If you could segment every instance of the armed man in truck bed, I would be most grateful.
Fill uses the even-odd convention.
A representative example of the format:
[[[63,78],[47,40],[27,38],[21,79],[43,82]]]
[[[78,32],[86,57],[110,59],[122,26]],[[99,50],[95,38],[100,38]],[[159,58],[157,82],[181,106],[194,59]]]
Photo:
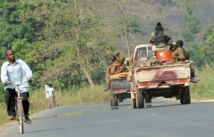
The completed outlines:
[[[110,90],[110,77],[111,75],[120,73],[126,70],[126,65],[124,64],[125,60],[125,58],[122,53],[118,52],[112,56],[112,61],[113,63],[107,67],[106,72],[106,79],[105,77],[106,83],[106,88],[103,90],[106,91]]]
[[[158,22],[155,28],[155,31],[152,32],[149,40],[149,43],[154,44],[155,44],[156,49],[157,51],[159,50],[163,50],[167,49],[168,43],[171,38],[168,33],[165,32],[165,30],[160,22]]]
[[[190,82],[197,83],[201,80],[197,77],[196,78],[195,71],[195,66],[193,61],[189,60],[189,55],[183,48],[183,41],[181,40],[177,40],[175,44],[171,44],[170,49],[173,51],[172,56],[173,62],[182,62],[187,63],[189,64],[191,73]]]

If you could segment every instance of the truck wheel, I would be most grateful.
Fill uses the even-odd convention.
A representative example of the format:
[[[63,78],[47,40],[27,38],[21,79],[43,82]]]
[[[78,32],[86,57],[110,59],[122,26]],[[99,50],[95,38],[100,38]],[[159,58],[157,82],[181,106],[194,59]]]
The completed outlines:
[[[184,86],[183,91],[181,95],[180,102],[182,104],[190,104],[191,102],[190,94],[190,90],[189,87],[185,87]]]
[[[112,94],[111,97],[111,106],[114,106],[112,107],[117,106],[118,106],[118,99],[116,95]]]
[[[144,108],[144,95],[140,92],[138,88],[136,88],[136,107],[139,108]]]
[[[132,99],[132,108],[136,108],[136,99]]]

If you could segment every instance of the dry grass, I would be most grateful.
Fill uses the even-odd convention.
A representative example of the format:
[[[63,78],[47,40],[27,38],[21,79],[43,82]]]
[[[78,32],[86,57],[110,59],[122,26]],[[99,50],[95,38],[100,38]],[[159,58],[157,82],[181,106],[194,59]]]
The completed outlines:
[[[199,71],[196,73],[197,75],[201,80],[199,83],[195,84],[191,84],[191,90],[192,96],[193,98],[197,98],[212,99],[214,98],[214,77],[213,79],[214,75],[214,64],[210,64],[209,66],[208,64],[200,71]]]
[[[98,85],[93,87],[87,87],[89,86],[80,89],[76,89],[75,91],[66,90],[68,91],[55,91],[56,101],[56,106],[61,106],[78,104],[85,103],[102,103],[108,101],[109,101],[109,93],[107,92],[103,92],[103,87],[102,85]],[[36,113],[40,111],[48,108],[48,105],[44,90],[40,89],[30,93],[30,99],[29,97],[30,105],[30,114],[32,114]],[[0,114],[0,126],[1,126],[7,122],[8,122],[7,117],[6,111],[6,107],[4,103],[0,103],[0,109],[1,107]]]
[[[6,109],[6,105],[4,103],[0,103],[0,109],[1,107],[0,114],[0,126],[3,124],[7,122],[7,118]]]
[[[74,89],[65,91],[55,91],[56,99],[56,105],[59,106],[71,105],[85,103],[102,103],[108,101],[109,101],[109,93],[107,92],[103,92],[103,85],[96,85],[98,86],[90,87],[86,86],[86,87],[79,89]],[[206,65],[202,70],[197,72],[197,76],[202,80],[198,83],[196,84],[191,84],[191,92],[192,98],[200,99],[203,98],[210,99],[214,98],[214,73],[213,68],[214,70],[214,64],[212,65]],[[31,93],[30,100],[31,105],[30,114],[33,114],[45,109],[48,107],[46,99],[44,90],[39,89]],[[0,109],[1,107],[0,114],[0,126],[7,122],[6,108],[5,104],[1,103],[0,104]]]

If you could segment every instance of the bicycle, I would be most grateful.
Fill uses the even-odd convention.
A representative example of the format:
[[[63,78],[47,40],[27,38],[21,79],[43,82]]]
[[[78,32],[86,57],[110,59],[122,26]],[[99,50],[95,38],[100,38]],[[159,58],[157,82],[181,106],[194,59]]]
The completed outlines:
[[[21,84],[13,84],[14,87],[17,92],[16,103],[16,116],[19,126],[19,130],[21,134],[24,134],[24,112],[22,102],[23,97],[21,97],[19,86],[25,83],[25,82]]]

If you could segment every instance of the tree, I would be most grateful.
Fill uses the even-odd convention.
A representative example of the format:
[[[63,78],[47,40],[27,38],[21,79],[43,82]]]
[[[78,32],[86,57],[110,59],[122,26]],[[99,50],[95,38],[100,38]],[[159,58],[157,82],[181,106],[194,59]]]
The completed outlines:
[[[208,63],[209,64],[213,62],[214,58],[213,53],[214,55],[214,25],[210,25],[207,29],[203,36],[203,40],[204,40],[202,45],[199,44],[195,42],[194,44],[193,42],[192,48],[195,48],[192,50],[191,57],[195,62],[197,66],[202,67],[206,64]]]
[[[199,29],[200,21],[196,16],[193,15],[192,7],[193,8],[189,0],[186,0],[185,3],[186,12],[185,17],[185,26],[183,31],[182,32],[183,39],[188,42],[193,41],[193,35],[199,32],[200,32],[200,27]]]
[[[126,6],[125,2],[121,0],[122,1],[113,2],[113,5],[115,5],[119,11],[119,13],[117,19],[117,24],[115,24],[116,31],[115,31],[118,37],[119,35],[120,39],[121,37],[125,37],[126,45],[126,51],[129,57],[131,56],[130,49],[130,38],[134,38],[133,34],[137,34],[138,33],[142,35],[146,34],[142,31],[142,30],[138,22],[137,21],[137,17],[133,14],[132,14],[127,10],[125,6]]]
[[[0,62],[1,64],[5,59],[5,52],[7,49],[11,49],[15,51],[16,53],[16,57],[24,59],[31,67],[34,71],[35,66],[34,63],[34,58],[32,52],[36,52],[31,49],[35,48],[33,47],[37,41],[40,37],[39,33],[42,28],[42,23],[32,16],[27,16],[28,13],[38,7],[29,3],[25,3],[15,0],[3,0],[1,1],[0,2],[0,29],[1,27],[0,36],[0,47],[1,51],[0,52],[0,56],[2,59]]]
[[[106,40],[105,37],[105,33],[102,29],[102,22],[100,22],[99,17],[93,12],[94,8],[92,3],[96,2],[96,0],[90,2],[86,2],[83,0],[69,0],[65,1],[44,1],[41,3],[35,3],[38,7],[32,14],[44,23],[44,27],[42,31],[43,37],[44,37],[43,44],[37,47],[37,52],[41,52],[39,56],[35,55],[39,61],[43,61],[45,64],[39,64],[36,68],[43,72],[38,72],[38,76],[43,75],[46,77],[39,80],[44,81],[55,81],[60,80],[62,83],[58,85],[62,85],[73,84],[69,81],[77,82],[79,84],[84,81],[87,80],[89,84],[93,86],[94,82],[93,77],[97,77],[97,72],[104,74],[103,73],[103,66],[106,61],[105,57],[109,56],[107,51],[115,50]],[[43,47],[43,51],[39,49]]]

